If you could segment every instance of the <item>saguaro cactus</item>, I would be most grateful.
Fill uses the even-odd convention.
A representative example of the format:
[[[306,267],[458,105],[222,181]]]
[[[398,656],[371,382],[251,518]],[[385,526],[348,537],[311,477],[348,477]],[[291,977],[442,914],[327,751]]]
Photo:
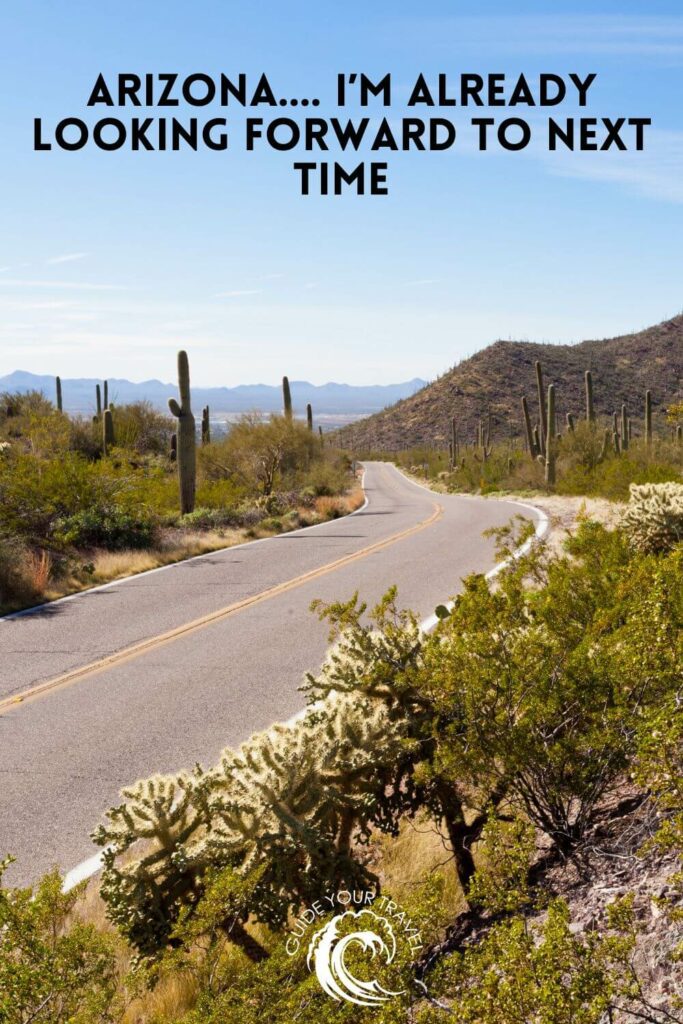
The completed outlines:
[[[554,414],[552,420],[548,420],[545,398],[542,367],[541,363],[538,359],[535,363],[539,409],[539,417],[540,427],[539,431],[540,453],[545,455],[547,438],[549,433],[554,433]]]
[[[555,427],[555,389],[553,384],[549,384],[548,389],[547,396],[545,454],[545,481],[548,486],[554,486],[556,479],[556,449],[557,445]]]
[[[324,447],[324,440],[323,429],[321,425],[319,425],[318,430],[319,431],[320,443],[321,447]]]
[[[566,420],[568,431],[573,433],[575,430],[575,424],[573,414],[568,412],[566,415]]]
[[[629,444],[629,420],[627,414],[626,405],[622,402],[621,409],[621,447],[622,451],[628,450]]]
[[[284,414],[287,419],[291,421],[293,413],[291,393],[289,381],[287,376],[283,376],[282,381],[283,398]]]
[[[96,384],[96,414],[98,419],[100,419],[102,415],[101,389],[99,384]]]
[[[645,437],[647,446],[651,446],[653,438],[652,429],[652,405],[651,392],[648,388],[645,395]]]
[[[103,426],[103,453],[106,455],[110,449],[115,445],[115,439],[112,409],[106,408],[103,414],[103,418],[102,422]]]
[[[593,423],[595,419],[593,396],[592,372],[588,369],[585,373],[585,384],[586,406],[586,419],[589,423]]]
[[[105,410],[110,407],[109,399],[108,394],[108,381],[105,379],[103,383],[103,406]]]
[[[177,442],[177,459],[180,495],[180,506],[182,515],[194,511],[196,482],[196,452],[195,419],[191,409],[189,365],[187,353],[181,350],[178,354],[178,383],[180,403],[173,398],[168,401],[170,412],[178,419]]]
[[[170,442],[170,446],[169,457],[172,462],[175,462],[177,458],[177,434],[174,432],[171,436]]]
[[[523,395],[522,400],[522,406],[527,443],[531,458],[534,461],[539,453],[536,443],[530,417],[527,398]]]
[[[313,417],[312,406],[309,402],[306,407],[307,411],[307,426],[309,431],[313,431]]]
[[[210,412],[208,404],[202,411],[201,437],[202,445],[206,445],[210,443],[211,438],[210,429]]]
[[[457,422],[454,416],[451,421],[451,437],[452,459],[452,465],[454,468],[458,460],[458,435]]]
[[[62,390],[61,379],[58,375],[56,378],[56,405],[59,412],[63,412],[62,395]]]

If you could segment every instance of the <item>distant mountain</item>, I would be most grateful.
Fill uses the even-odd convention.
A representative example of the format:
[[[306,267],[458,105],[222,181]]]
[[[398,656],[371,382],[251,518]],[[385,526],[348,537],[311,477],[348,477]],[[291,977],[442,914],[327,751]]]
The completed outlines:
[[[556,403],[561,423],[568,411],[579,417],[585,414],[584,371],[592,370],[596,415],[611,415],[624,401],[639,433],[646,389],[651,389],[654,411],[683,398],[683,315],[639,332],[604,340],[592,340],[573,345],[497,341],[442,375],[434,382],[394,406],[353,425],[348,443],[354,447],[391,450],[428,444],[446,447],[452,416],[457,419],[461,439],[473,439],[478,419],[491,412],[495,435],[500,438],[522,433],[521,397],[526,394],[534,417],[537,406],[534,362],[541,360],[546,384],[556,384]]]
[[[311,403],[315,415],[345,415],[354,416],[371,414],[413,394],[425,385],[425,380],[415,379],[410,381],[391,385],[361,386],[333,383],[316,386],[304,381],[291,381],[292,399],[295,413],[304,417],[307,403]],[[256,384],[211,388],[192,387],[192,396],[195,412],[208,403],[212,417],[217,413],[234,414],[257,410],[268,413],[282,410],[282,392],[280,386]],[[108,382],[110,400],[119,404],[145,400],[166,411],[168,397],[177,397],[177,386],[152,379],[135,384],[127,380],[110,378]],[[63,378],[62,383],[64,411],[87,414],[92,413],[95,406],[95,385],[102,382],[91,378],[69,379]],[[54,400],[56,378],[22,371],[16,371],[0,378],[0,392],[22,392],[37,390]]]

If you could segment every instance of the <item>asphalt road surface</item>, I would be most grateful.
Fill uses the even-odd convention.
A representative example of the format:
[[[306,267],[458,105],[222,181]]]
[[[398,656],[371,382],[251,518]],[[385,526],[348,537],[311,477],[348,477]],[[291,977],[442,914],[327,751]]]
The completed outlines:
[[[502,525],[521,513],[532,519],[534,512],[508,502],[432,494],[409,481],[389,464],[369,463],[365,471],[366,506],[354,515],[316,527],[227,549],[99,588],[31,612],[0,619],[0,857],[10,853],[18,859],[6,878],[12,884],[29,883],[55,864],[64,872],[96,852],[88,837],[105,808],[117,802],[120,788],[142,777],[200,763],[213,764],[224,746],[238,744],[253,732],[301,711],[305,701],[298,688],[305,672],[319,668],[326,648],[327,627],[308,611],[312,599],[347,599],[357,590],[369,601],[379,598],[391,583],[399,586],[399,602],[425,616],[459,589],[461,577],[472,571],[485,571],[493,567],[493,542],[481,536],[486,527]]]

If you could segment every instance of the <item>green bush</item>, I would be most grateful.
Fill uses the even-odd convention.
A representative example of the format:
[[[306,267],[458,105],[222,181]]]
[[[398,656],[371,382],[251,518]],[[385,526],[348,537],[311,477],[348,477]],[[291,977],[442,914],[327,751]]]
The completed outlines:
[[[44,877],[35,889],[9,889],[2,887],[2,877],[10,861],[0,862],[0,1020],[5,1024],[26,1024],[35,1020],[49,1024],[105,1024],[121,1018],[115,1012],[115,999],[118,976],[117,961],[118,944],[113,936],[104,934],[72,917],[81,890],[77,889],[68,894],[61,892],[62,880],[56,871]]]
[[[143,511],[135,515],[112,504],[80,511],[71,516],[56,520],[53,527],[52,536],[58,544],[83,548],[98,547],[113,551],[129,549],[149,549],[158,541],[158,525],[155,518]]]

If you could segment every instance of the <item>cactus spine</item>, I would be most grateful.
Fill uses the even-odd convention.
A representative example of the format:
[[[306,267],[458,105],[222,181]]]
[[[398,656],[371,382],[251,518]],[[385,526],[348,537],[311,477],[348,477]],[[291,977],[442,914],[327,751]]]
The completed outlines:
[[[309,402],[306,407],[307,413],[307,426],[309,431],[313,431],[313,417],[312,406]]]
[[[555,420],[555,389],[553,384],[548,385],[547,400],[547,415],[545,449],[545,481],[548,486],[553,486],[556,481],[556,443]]]
[[[651,446],[653,437],[652,432],[652,405],[651,392],[648,388],[645,395],[645,437],[647,446]]]
[[[548,419],[546,405],[543,380],[543,375],[541,362],[537,360],[535,363],[539,409],[539,417],[540,427],[539,432],[540,454],[545,455],[547,439],[549,433],[554,433],[554,415],[552,422]]]
[[[586,419],[589,423],[593,423],[595,421],[595,417],[593,397],[593,391],[592,374],[590,370],[586,370],[585,373],[585,384],[586,406]]]
[[[102,417],[102,412],[101,389],[99,384],[96,384],[96,415],[98,420]]]
[[[169,400],[169,410],[178,419],[177,442],[177,459],[180,495],[180,506],[182,515],[193,511],[195,502],[196,476],[196,452],[195,419],[191,409],[189,365],[187,353],[181,350],[178,354],[178,383],[180,403],[173,398]]]
[[[626,409],[626,405],[622,402],[621,411],[621,447],[622,451],[628,450],[629,444],[629,421]]]
[[[104,410],[102,423],[103,427],[103,453],[106,455],[115,443],[113,417],[111,409],[107,408]]]
[[[62,390],[61,379],[58,375],[56,378],[56,406],[58,411],[61,412],[63,411],[62,397]]]
[[[290,384],[287,376],[283,376],[282,381],[284,415],[288,420],[292,420],[293,413],[292,408],[292,402]]]

